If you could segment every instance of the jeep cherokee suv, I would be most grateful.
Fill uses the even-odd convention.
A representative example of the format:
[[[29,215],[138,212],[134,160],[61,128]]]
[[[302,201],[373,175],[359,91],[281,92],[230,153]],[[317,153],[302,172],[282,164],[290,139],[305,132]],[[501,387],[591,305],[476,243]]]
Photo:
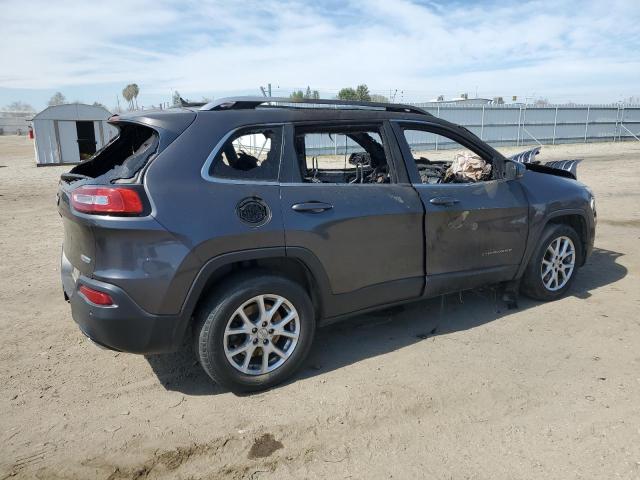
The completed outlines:
[[[319,100],[293,103],[287,99],[245,97],[224,99],[201,106],[115,115],[109,120],[120,132],[104,149],[62,176],[57,200],[65,231],[61,272],[65,298],[70,301],[73,317],[84,334],[102,346],[126,352],[153,353],[176,351],[191,337],[200,363],[213,380],[235,391],[261,390],[287,379],[301,365],[311,346],[316,327],[349,315],[490,284],[516,285],[533,299],[552,300],[564,294],[592,249],[595,230],[595,203],[589,190],[575,179],[575,164],[565,170],[522,160],[531,154],[508,159],[468,130],[407,105]],[[464,175],[464,165],[478,167],[473,178]]]

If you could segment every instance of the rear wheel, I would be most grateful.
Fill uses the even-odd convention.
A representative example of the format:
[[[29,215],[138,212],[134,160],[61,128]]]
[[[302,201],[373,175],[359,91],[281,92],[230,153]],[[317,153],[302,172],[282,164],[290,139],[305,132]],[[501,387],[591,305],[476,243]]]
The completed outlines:
[[[198,314],[195,336],[195,351],[204,369],[214,381],[233,391],[253,391],[268,388],[289,378],[301,365],[308,353],[315,331],[315,321],[312,304],[306,292],[297,284],[285,278],[266,274],[254,276],[242,276],[228,282],[224,288],[216,292]]]
[[[549,224],[544,230],[540,244],[531,258],[524,275],[522,283],[522,292],[533,299],[549,301],[560,297],[569,289],[574,277],[582,254],[580,240],[574,229],[567,225],[559,224]]]

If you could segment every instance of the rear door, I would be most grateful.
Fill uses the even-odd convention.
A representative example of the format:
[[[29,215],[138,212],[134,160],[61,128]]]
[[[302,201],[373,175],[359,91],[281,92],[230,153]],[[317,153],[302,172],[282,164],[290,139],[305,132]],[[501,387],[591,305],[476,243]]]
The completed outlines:
[[[355,125],[322,123],[324,124],[288,126],[285,153],[285,181],[281,181],[281,195],[287,252],[292,254],[301,249],[315,256],[326,272],[332,295],[332,310],[324,314],[332,316],[380,304],[421,296],[424,279],[423,234],[422,230],[423,208],[419,196],[407,180],[406,173],[397,162],[401,160],[391,131],[381,123]]]
[[[512,279],[523,256],[528,229],[528,202],[521,186],[517,180],[507,181],[501,178],[502,165],[499,158],[490,158],[481,143],[476,143],[456,130],[420,123],[395,123],[394,128],[402,150],[411,179],[425,206],[425,232],[427,293],[431,294],[468,288],[487,283]],[[492,170],[485,179],[474,183],[440,183],[437,179],[438,168],[445,169],[455,156],[461,154],[479,156],[492,165]]]

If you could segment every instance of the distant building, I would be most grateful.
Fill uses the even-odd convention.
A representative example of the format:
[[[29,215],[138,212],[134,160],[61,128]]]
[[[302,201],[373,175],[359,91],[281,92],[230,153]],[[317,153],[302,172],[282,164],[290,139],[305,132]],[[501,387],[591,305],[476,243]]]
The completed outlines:
[[[462,96],[448,100],[444,100],[444,96],[440,95],[435,99],[428,102],[416,104],[418,106],[426,106],[424,107],[433,106],[460,106],[464,105],[467,106],[472,105],[470,106],[476,105],[480,106],[485,105],[489,105],[494,103],[494,99],[480,98],[469,98],[467,94],[460,94]]]
[[[34,113],[33,112],[13,111],[0,111],[0,135],[26,135],[30,124],[30,120]]]
[[[117,134],[117,129],[106,122],[112,114],[103,107],[83,104],[67,104],[49,107],[34,116],[32,120],[35,137],[35,152],[37,165],[71,164],[77,163],[90,157],[107,143]]]

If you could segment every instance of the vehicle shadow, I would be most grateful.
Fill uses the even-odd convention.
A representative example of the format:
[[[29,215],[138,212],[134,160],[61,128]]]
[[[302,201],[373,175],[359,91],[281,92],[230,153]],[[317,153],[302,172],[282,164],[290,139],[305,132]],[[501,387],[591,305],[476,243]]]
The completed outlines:
[[[516,312],[537,306],[539,302],[520,296],[517,309],[508,309],[496,288],[484,288],[417,302],[400,308],[394,308],[371,314],[361,315],[318,330],[313,348],[305,365],[291,381],[312,377],[373,357],[397,350],[436,335],[443,335],[476,327],[504,317]],[[186,345],[182,351],[171,354],[145,356],[160,381],[166,389],[190,395],[206,395],[222,393],[227,391],[214,384],[197,363],[191,347]],[[593,290],[615,282],[625,277],[628,270],[616,262],[621,253],[596,248],[586,264],[579,273],[568,295],[587,299]]]

